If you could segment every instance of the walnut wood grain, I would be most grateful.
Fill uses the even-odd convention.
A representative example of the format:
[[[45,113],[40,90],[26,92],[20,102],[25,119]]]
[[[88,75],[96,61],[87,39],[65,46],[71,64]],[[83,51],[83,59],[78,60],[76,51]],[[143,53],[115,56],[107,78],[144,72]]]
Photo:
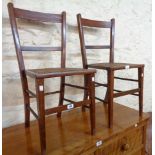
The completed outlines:
[[[103,154],[108,155],[131,155],[138,151],[141,151],[143,147],[142,140],[143,136],[143,132],[142,128],[136,128],[138,129],[134,129],[129,131],[124,134],[122,132],[122,135],[118,138],[114,138],[110,141],[112,141],[109,145],[102,147],[98,150],[97,150],[95,155],[99,155]]]
[[[90,128],[89,110],[86,110],[86,112],[81,113],[81,109],[78,108],[74,110],[68,112],[64,112],[62,118],[57,118],[55,114],[46,118],[46,123],[47,145],[47,154],[52,155],[74,155],[104,155],[99,152],[103,152],[120,153],[122,145],[126,144],[126,143],[130,145],[128,152],[133,153],[132,155],[143,155],[139,152],[143,149],[141,148],[143,132],[143,128],[146,124],[149,118],[149,115],[144,113],[140,119],[138,110],[137,111],[115,103],[113,109],[114,107],[114,122],[112,130],[107,127],[107,119],[108,115],[107,110],[107,106],[100,103],[96,103],[96,134],[93,136],[90,135]],[[40,155],[40,149],[38,129],[37,121],[31,121],[31,128],[24,128],[23,124],[3,129],[2,146],[2,151],[3,155],[6,155],[14,153],[14,155]],[[100,140],[104,141],[100,147],[96,147],[96,142]],[[135,128],[135,123],[137,125]]]

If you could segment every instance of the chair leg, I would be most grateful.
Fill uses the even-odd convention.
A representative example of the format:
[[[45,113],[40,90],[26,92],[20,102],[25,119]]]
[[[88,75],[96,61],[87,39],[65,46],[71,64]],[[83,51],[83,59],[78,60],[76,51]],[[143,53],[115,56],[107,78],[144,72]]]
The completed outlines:
[[[86,75],[84,77],[84,87],[88,87],[88,79]],[[88,90],[84,89],[84,96],[83,100],[86,100],[88,97]],[[82,105],[82,111],[85,112],[85,107],[86,106]]]
[[[64,82],[65,84],[65,77],[61,77],[60,87],[60,91],[59,102],[59,106],[63,105],[64,95],[65,87]],[[61,117],[61,112],[58,112],[57,115],[57,117]]]
[[[36,89],[37,99],[38,115],[39,130],[40,136],[41,151],[41,155],[46,155],[46,138],[45,123],[45,110],[44,95],[44,79],[36,79]]]
[[[24,92],[24,103],[25,117],[25,126],[26,128],[30,126],[30,110],[28,108],[30,104],[30,100],[29,95],[27,92]]]
[[[93,80],[92,82],[92,77],[94,77],[94,75],[92,76],[93,75],[88,75],[88,85],[89,97],[91,101],[90,108],[90,114],[91,128],[91,135],[94,135],[95,133],[95,85]]]
[[[114,82],[114,71],[112,70],[108,70],[108,124],[109,128],[112,128],[113,124],[113,96]]]
[[[143,88],[144,74],[144,67],[140,67],[139,69],[138,67],[138,84],[140,89],[139,94],[139,116],[142,116],[143,110]]]

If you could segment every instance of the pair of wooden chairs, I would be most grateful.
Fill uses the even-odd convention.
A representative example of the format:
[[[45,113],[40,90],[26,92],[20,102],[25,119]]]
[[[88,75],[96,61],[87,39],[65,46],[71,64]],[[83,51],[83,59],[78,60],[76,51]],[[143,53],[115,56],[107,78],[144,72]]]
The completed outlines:
[[[39,125],[40,138],[41,148],[41,154],[44,155],[46,154],[46,139],[45,120],[45,116],[56,112],[58,117],[61,117],[61,111],[71,109],[81,106],[84,111],[86,107],[90,109],[91,135],[95,134],[95,98],[108,104],[108,123],[109,127],[112,127],[113,121],[113,98],[118,97],[129,94],[139,96],[139,112],[140,116],[142,115],[143,101],[143,77],[144,65],[138,64],[114,63],[114,18],[110,21],[96,21],[82,18],[80,14],[78,16],[77,14],[80,41],[81,45],[81,49],[83,64],[83,69],[79,68],[66,68],[65,64],[66,58],[66,13],[62,11],[62,14],[55,14],[43,13],[14,8],[13,4],[9,2],[8,8],[11,26],[14,40],[20,73],[23,91],[25,107],[25,126],[28,127],[30,126],[30,112],[38,119]],[[16,18],[24,19],[33,21],[46,22],[61,23],[61,47],[47,47],[25,46],[21,46],[17,27]],[[25,68],[23,54],[26,51],[61,51],[61,68],[30,69],[26,70]],[[110,28],[110,45],[103,46],[85,45],[84,34],[83,30],[85,26],[88,27],[106,28]],[[110,58],[109,63],[87,64],[86,49],[110,49]],[[79,102],[75,102],[71,100],[64,97],[65,91],[65,86],[73,87],[84,90],[84,100]],[[139,88],[123,92],[124,91],[116,90],[114,88],[114,79],[127,80],[137,82],[139,83]],[[138,80],[122,78],[118,77],[114,77],[114,71],[117,70],[125,69],[128,68],[138,68]],[[50,92],[44,92],[44,80],[47,78],[52,78],[55,77],[61,77],[60,87],[60,91]],[[49,109],[45,109],[45,101],[44,97],[47,95],[54,94],[56,93],[60,93],[59,102],[59,106]],[[95,75],[96,69],[100,69],[107,70],[108,74],[108,84],[103,84],[93,81]],[[84,87],[71,84],[65,82],[65,76],[72,76],[75,75],[84,75]],[[99,99],[95,97],[95,86],[103,86],[107,87],[107,92],[105,100]],[[35,79],[36,93],[30,91],[28,85],[27,76]],[[38,114],[36,114],[30,105],[30,98],[36,98],[38,110]],[[63,105],[63,101],[67,101],[71,104]],[[119,92],[114,95],[114,91]],[[87,69],[89,68],[96,68],[94,69]]]

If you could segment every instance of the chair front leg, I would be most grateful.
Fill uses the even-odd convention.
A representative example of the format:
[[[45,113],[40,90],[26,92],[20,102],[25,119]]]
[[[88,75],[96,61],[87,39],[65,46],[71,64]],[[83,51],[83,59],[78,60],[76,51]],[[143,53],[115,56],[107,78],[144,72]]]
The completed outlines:
[[[113,97],[114,83],[114,71],[110,69],[109,71],[108,69],[108,124],[109,128],[112,128],[113,124]]]
[[[144,74],[144,67],[140,67],[139,69],[138,67],[138,83],[140,91],[139,92],[139,116],[142,116],[143,110],[143,88]]]
[[[60,91],[59,102],[59,106],[63,105],[64,96],[65,88],[65,77],[61,77],[60,86]],[[58,112],[57,115],[57,117],[61,117],[61,112]]]
[[[88,75],[87,80],[88,78],[88,84],[89,98],[91,102],[90,107],[90,115],[91,129],[91,135],[94,135],[95,133],[95,84],[93,79],[95,75],[94,74],[92,75]]]
[[[88,79],[86,74],[84,77],[84,87],[87,88],[88,88]],[[86,100],[88,97],[88,89],[84,89],[84,96],[83,100]],[[85,112],[85,107],[86,106],[82,105],[82,111]]]
[[[45,155],[46,153],[46,136],[45,121],[45,110],[44,95],[44,79],[36,79],[36,88],[37,100],[38,116],[39,129],[40,137],[41,151],[41,155]]]

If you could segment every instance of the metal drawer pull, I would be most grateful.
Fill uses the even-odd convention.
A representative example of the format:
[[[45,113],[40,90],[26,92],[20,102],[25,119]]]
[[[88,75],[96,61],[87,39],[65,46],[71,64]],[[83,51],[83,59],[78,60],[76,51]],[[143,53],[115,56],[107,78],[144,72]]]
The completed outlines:
[[[126,151],[130,148],[129,144],[123,144],[121,148],[122,151]]]

